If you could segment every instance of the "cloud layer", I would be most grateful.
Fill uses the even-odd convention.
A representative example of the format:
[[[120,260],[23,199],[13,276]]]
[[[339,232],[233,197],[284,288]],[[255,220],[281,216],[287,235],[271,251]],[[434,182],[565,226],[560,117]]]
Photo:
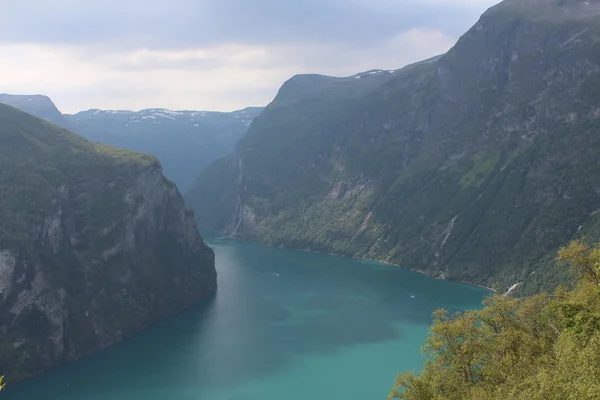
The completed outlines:
[[[0,92],[19,93],[43,93],[51,96],[62,111],[71,112],[89,108],[136,109],[150,107],[227,110],[268,103],[285,80],[297,73],[318,73],[341,76],[375,68],[393,69],[446,51],[494,0],[173,0],[169,2],[153,0],[89,0],[22,0],[3,6],[4,12],[0,16]]]

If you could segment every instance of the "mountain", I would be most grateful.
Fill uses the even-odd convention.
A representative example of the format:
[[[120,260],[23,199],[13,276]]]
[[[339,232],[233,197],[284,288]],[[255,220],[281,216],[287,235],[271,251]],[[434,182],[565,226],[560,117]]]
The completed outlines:
[[[374,259],[418,270],[437,277],[474,283],[503,290],[518,282],[522,294],[550,288],[567,279],[553,260],[557,248],[576,236],[600,237],[600,39],[600,6],[597,1],[561,0],[507,0],[487,11],[447,54],[391,73],[363,73],[346,79],[304,74],[289,80],[237,145],[235,154],[215,162],[200,175],[185,201],[195,209],[198,223],[240,238],[278,246]]]
[[[231,153],[239,139],[245,134],[253,119],[262,112],[263,108],[247,108],[229,113],[196,111],[174,111],[162,109],[148,109],[137,112],[129,111],[113,111],[91,110],[65,116],[75,131],[90,140],[102,143],[155,155],[163,164],[166,176],[175,182],[181,191],[186,193],[201,170],[216,160]]]
[[[122,110],[117,111],[93,109],[72,115],[62,114],[47,96],[39,95],[20,95],[0,94],[0,103],[6,104],[53,123],[93,141],[117,147],[146,153],[156,156],[163,165],[165,175],[177,184],[180,191],[187,192],[201,171],[215,160],[232,153],[238,140],[245,134],[253,119],[263,111],[263,107],[251,107],[232,112],[182,111],[174,111],[163,109],[148,109],[137,112]]]
[[[0,94],[0,103],[8,105],[21,110],[25,112],[46,120],[52,123],[67,129],[72,129],[73,127],[69,121],[61,113],[49,97],[42,95],[22,95]]]
[[[179,312],[215,294],[216,276],[213,251],[205,245],[197,230],[191,211],[187,210],[175,185],[163,177],[160,164],[154,157],[90,142],[57,126],[5,105],[0,105],[0,283],[0,371],[10,382],[35,374],[52,366],[84,356],[113,343],[161,319]]]

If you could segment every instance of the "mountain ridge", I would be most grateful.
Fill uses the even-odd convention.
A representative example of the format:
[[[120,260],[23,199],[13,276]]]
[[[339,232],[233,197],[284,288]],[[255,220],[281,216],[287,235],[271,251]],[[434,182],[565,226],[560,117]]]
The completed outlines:
[[[0,103],[6,104],[43,119],[62,127],[66,129],[72,129],[73,127],[48,96],[40,94],[30,95],[17,95],[4,93],[0,95]]]
[[[137,111],[92,109],[74,114],[62,114],[47,96],[7,95],[0,95],[0,103],[6,103],[85,137],[90,140],[118,147],[155,155],[161,160],[167,177],[176,183],[182,192],[186,192],[202,169],[215,160],[232,152],[237,141],[247,130],[252,120],[262,112],[263,107],[249,107],[231,112],[184,110],[172,110],[161,108],[153,108]]]
[[[600,106],[594,94],[600,89],[600,20],[575,14],[565,19],[557,1],[533,0],[522,2],[510,1],[491,8],[444,56],[404,68],[366,85],[361,79],[334,80],[310,75],[290,78],[238,144],[234,155],[216,162],[202,173],[185,200],[196,209],[198,224],[246,239],[273,245],[379,260],[419,270],[434,276],[469,282],[504,291],[516,282],[525,282],[518,290],[522,292],[548,289],[567,279],[551,260],[557,248],[579,234],[597,235],[599,221],[593,211],[600,208],[596,165],[597,131]],[[544,14],[561,18],[536,18],[520,11],[548,3],[554,5]],[[578,11],[581,3],[572,2]]]
[[[250,107],[229,113],[219,112],[184,110],[177,111],[160,108],[154,108],[137,111],[117,111],[93,109],[66,116],[76,132],[91,140],[119,147],[156,155],[164,165],[165,175],[176,183],[181,191],[185,193],[199,173],[213,161],[232,152],[238,140],[247,130],[254,118],[262,112],[262,107]]]

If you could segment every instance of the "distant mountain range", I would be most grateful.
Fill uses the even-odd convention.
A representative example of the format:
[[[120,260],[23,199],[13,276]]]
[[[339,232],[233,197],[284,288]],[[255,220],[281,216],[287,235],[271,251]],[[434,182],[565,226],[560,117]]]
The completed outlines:
[[[163,109],[149,109],[136,112],[130,111],[113,111],[91,110],[65,116],[74,131],[91,140],[119,147],[156,155],[163,165],[165,175],[176,183],[180,191],[187,192],[201,171],[214,161],[231,153],[239,139],[245,134],[254,118],[262,112],[263,108],[248,108],[243,110],[228,113],[197,111],[174,111]]]
[[[214,161],[232,152],[238,140],[245,134],[254,118],[262,112],[263,108],[254,107],[232,112],[184,111],[174,111],[163,109],[150,109],[138,111],[117,110],[119,111],[93,109],[72,115],[62,114],[48,96],[41,95],[17,95],[1,94],[0,102],[17,108],[79,134],[90,140],[122,148],[143,152],[154,155],[162,162],[165,175],[176,183],[180,191],[185,192],[189,189],[200,172]]]
[[[49,97],[44,95],[22,95],[0,94],[0,103],[8,105],[21,110],[25,112],[46,120],[54,124],[62,127],[71,130],[74,129],[70,122],[58,109]]]

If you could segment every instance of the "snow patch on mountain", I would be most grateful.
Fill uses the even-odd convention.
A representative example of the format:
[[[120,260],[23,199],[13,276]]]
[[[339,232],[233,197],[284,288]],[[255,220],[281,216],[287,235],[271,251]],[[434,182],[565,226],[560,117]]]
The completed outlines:
[[[173,120],[175,120],[175,118],[171,116],[167,115],[163,113],[155,113],[154,116],[166,118]]]

